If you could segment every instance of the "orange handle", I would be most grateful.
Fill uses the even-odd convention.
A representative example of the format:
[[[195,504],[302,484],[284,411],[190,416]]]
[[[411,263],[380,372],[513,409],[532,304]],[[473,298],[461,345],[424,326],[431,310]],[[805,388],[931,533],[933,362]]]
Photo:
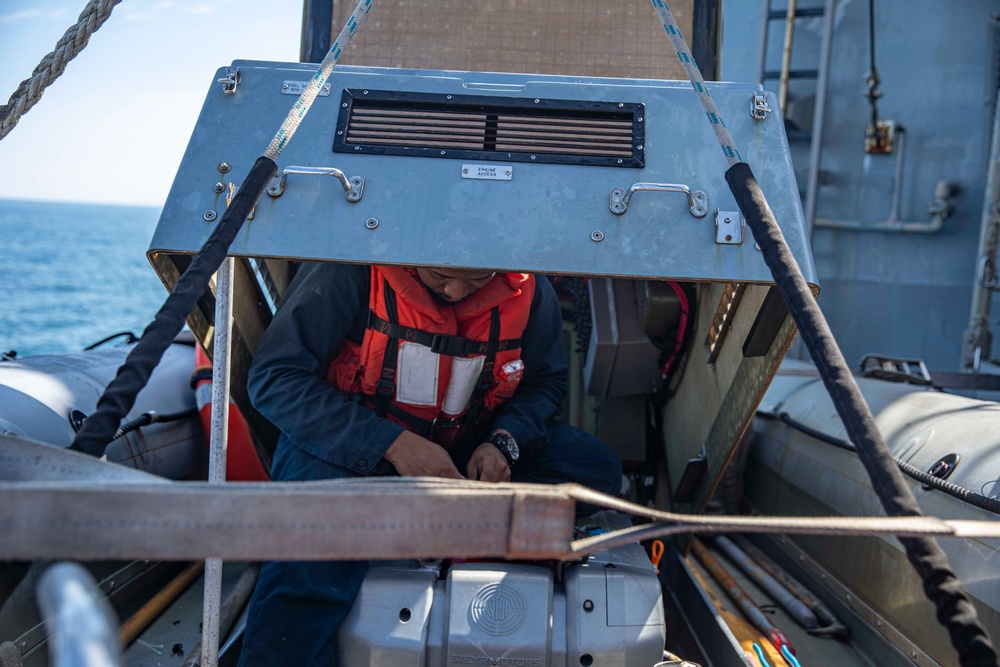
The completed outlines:
[[[653,540],[651,548],[651,562],[655,567],[658,575],[660,572],[659,565],[665,551],[665,544],[660,540]]]

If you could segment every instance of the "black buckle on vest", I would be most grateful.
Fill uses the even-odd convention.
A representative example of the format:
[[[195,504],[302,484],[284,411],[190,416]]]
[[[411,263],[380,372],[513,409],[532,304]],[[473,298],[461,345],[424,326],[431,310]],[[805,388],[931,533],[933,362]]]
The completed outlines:
[[[493,378],[492,373],[481,373],[478,379],[476,389],[479,392],[486,392],[492,387],[493,383]]]
[[[463,421],[462,416],[459,417],[439,418],[434,419],[435,425],[435,430],[453,429],[458,428],[462,425]]]
[[[391,398],[394,392],[395,388],[394,382],[386,379],[380,379],[376,384],[375,394],[380,397],[385,398]]]
[[[435,334],[430,345],[432,352],[449,356],[465,356],[466,339],[456,336],[444,334]]]

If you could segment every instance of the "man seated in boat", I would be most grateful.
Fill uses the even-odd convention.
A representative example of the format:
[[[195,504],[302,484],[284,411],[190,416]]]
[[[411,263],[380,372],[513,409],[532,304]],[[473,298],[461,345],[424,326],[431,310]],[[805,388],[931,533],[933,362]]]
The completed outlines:
[[[253,405],[283,431],[274,454],[272,479],[302,481],[375,475],[429,476],[492,482],[579,483],[615,496],[621,488],[621,463],[612,450],[584,432],[555,420],[563,400],[569,372],[561,350],[562,316],[556,294],[547,279],[526,274],[471,270],[321,264],[302,269],[262,339],[247,381]],[[350,611],[368,567],[367,562],[270,562],[262,567],[247,621],[241,665],[336,665],[335,631]]]

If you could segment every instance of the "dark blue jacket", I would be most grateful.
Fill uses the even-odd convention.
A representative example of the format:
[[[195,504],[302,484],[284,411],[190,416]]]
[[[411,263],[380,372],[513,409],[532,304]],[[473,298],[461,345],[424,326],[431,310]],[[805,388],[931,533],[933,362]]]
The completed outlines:
[[[360,344],[367,324],[370,284],[368,266],[325,263],[303,266],[264,335],[249,372],[248,387],[252,404],[283,432],[281,437],[312,455],[334,465],[362,475],[386,469],[381,457],[404,428],[381,417],[326,382],[325,373],[345,338]],[[527,326],[522,337],[522,359],[525,365],[524,376],[514,396],[499,408],[493,427],[510,431],[526,454],[545,440],[547,424],[558,414],[566,390],[568,373],[561,346],[562,322],[561,311],[554,290],[546,278],[538,277]]]

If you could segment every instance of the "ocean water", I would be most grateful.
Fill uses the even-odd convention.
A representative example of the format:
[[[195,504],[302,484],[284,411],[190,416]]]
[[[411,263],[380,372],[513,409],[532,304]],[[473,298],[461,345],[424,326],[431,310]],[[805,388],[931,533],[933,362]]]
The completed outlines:
[[[111,334],[128,330],[140,335],[168,294],[144,255],[159,217],[159,208],[143,207],[0,200],[0,352],[16,351],[18,356],[75,352]]]

